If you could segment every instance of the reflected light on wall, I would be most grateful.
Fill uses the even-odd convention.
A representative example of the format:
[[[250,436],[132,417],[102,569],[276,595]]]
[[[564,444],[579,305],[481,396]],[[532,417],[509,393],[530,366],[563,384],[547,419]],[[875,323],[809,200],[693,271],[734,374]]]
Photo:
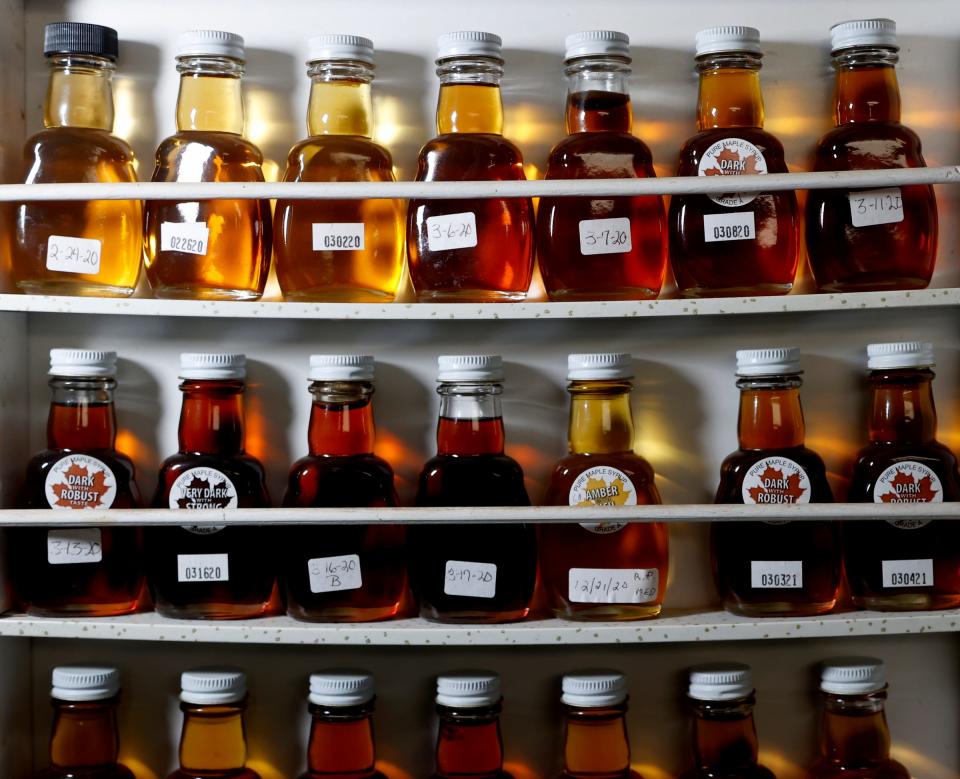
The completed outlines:
[[[161,777],[150,769],[135,757],[127,755],[121,754],[118,761],[124,765],[132,771],[136,779],[161,779]]]
[[[525,176],[529,180],[534,180],[539,178],[540,176],[539,168],[533,163],[526,162],[523,166]],[[539,200],[539,198],[534,198],[535,202]]]
[[[511,775],[516,779],[542,779],[539,775],[528,766],[522,763],[514,762],[505,762],[503,767],[505,772]],[[392,779],[394,775],[388,774]]]
[[[781,753],[764,749],[759,750],[759,758],[758,762],[771,770],[778,779],[801,779],[807,775],[806,770],[802,767],[791,761]]]
[[[924,110],[903,111],[902,123],[918,131],[924,129],[936,131],[941,131],[946,127],[957,127],[960,123],[960,111],[940,110]]]
[[[685,123],[663,121],[634,119],[634,134],[648,144],[655,144],[675,140],[678,145],[686,136],[692,133],[691,128]]]
[[[137,121],[135,108],[136,96],[136,86],[133,79],[118,77],[113,79],[113,88],[115,112],[113,132],[116,136],[129,141],[135,134]]]
[[[247,768],[257,772],[262,779],[286,779],[286,775],[268,763],[261,760],[257,760],[249,759],[246,764]]]
[[[375,764],[377,770],[391,779],[415,779],[414,775],[405,770],[398,765],[392,762],[378,759]]]
[[[126,455],[140,467],[145,463],[152,462],[155,456],[154,452],[144,444],[129,430],[121,428],[117,431],[116,440],[116,449],[120,452]]]
[[[389,96],[381,96],[375,100],[373,137],[376,142],[388,148],[393,144],[401,140],[405,130],[402,125],[400,103],[397,99]],[[410,128],[406,131],[409,135]]]
[[[957,773],[920,752],[902,744],[891,745],[891,757],[904,765],[910,772],[912,776],[928,779],[956,779]]]
[[[278,181],[280,174],[280,166],[276,161],[269,159],[264,159],[261,167],[266,181],[270,182],[274,182]]]
[[[673,779],[673,775],[662,768],[651,764],[639,763],[632,763],[631,770],[641,775],[645,779]]]
[[[506,111],[504,135],[512,141],[522,147],[526,145],[544,144],[551,145],[557,141],[564,132],[563,127],[555,121],[545,119],[542,110],[534,106],[522,104],[514,104]]]

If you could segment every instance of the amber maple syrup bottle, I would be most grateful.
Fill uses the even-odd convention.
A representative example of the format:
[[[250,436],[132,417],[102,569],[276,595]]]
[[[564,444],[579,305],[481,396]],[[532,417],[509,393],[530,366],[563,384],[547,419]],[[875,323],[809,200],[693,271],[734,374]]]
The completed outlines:
[[[671,263],[681,295],[689,297],[784,294],[792,289],[799,263],[798,208],[794,191],[762,193],[728,192],[710,195],[683,195],[671,197],[668,220]],[[681,149],[678,176],[732,176],[788,172],[781,142],[763,129],[764,109],[759,77],[762,56],[758,30],[750,27],[728,26],[704,30],[697,34],[697,68],[700,74],[697,132]]]
[[[251,300],[262,296],[269,269],[271,252],[271,213],[269,200],[216,200],[194,201],[147,201],[144,240],[146,274],[155,295],[162,298],[189,298]],[[193,30],[180,36],[176,56],[180,82],[176,111],[177,133],[163,141],[157,149],[153,182],[264,182],[261,151],[243,136],[244,120],[241,81],[245,66],[244,40],[237,34],[212,30]]]
[[[246,358],[241,354],[203,354],[187,353],[180,355],[183,402],[178,432],[179,452],[164,460],[152,506],[160,508],[188,511],[202,509],[260,508],[270,506],[262,463],[244,451],[243,400]],[[149,579],[157,611],[166,616],[181,618],[233,619],[260,616],[275,609],[277,598],[276,530],[268,527],[185,526],[150,528],[145,532]]]
[[[277,200],[274,242],[277,276],[285,299],[306,301],[386,302],[395,299],[404,266],[404,232],[405,208],[402,200],[378,199],[361,200]],[[292,147],[282,181],[330,182],[341,181],[395,181],[391,152],[371,140],[373,125],[371,83],[374,77],[374,51],[372,41],[361,36],[329,34],[311,38],[308,70],[311,82],[307,119],[309,137]]]
[[[439,676],[437,680],[436,710],[439,718],[439,725],[436,750],[436,770],[430,779],[513,779],[512,775],[503,769],[504,754],[500,722],[502,703],[500,680],[496,674],[485,671],[467,671]]]
[[[847,500],[878,504],[878,518],[883,516],[882,504],[960,501],[960,476],[955,455],[936,439],[937,418],[932,389],[934,359],[931,344],[923,342],[871,344],[867,348],[870,391],[869,444],[857,455]],[[950,520],[931,521],[917,518],[903,518],[880,521],[852,521],[843,523],[845,572],[855,604],[863,608],[883,610],[920,610],[950,608],[960,605],[960,524]]]
[[[180,708],[184,715],[179,748],[179,769],[170,774],[168,779],[260,779],[258,773],[246,767],[247,751],[244,717],[247,695],[246,675],[239,670],[207,668],[183,672],[181,676]]]
[[[123,140],[113,135],[114,111],[112,81],[119,50],[116,30],[94,24],[63,22],[45,26],[44,54],[51,68],[44,110],[44,129],[29,138],[24,147],[25,183],[124,183],[137,181],[133,149]],[[21,203],[14,207],[11,227],[12,279],[17,289],[30,294],[59,294],[127,297],[134,292],[142,264],[142,206],[139,200],[94,200],[88,201]]]
[[[820,758],[811,768],[808,775],[811,779],[910,779],[910,772],[900,763],[890,758],[890,735],[884,709],[887,696],[884,662],[871,657],[848,657],[829,660],[824,663],[821,676],[821,694],[824,707],[820,739]]]
[[[373,728],[374,690],[373,676],[365,671],[353,670],[327,670],[310,675],[309,709],[312,720],[307,751],[307,771],[298,779],[386,779],[386,775],[377,770]]]
[[[926,184],[858,190],[810,190],[806,201],[806,243],[812,271],[820,291],[852,291],[925,288],[931,279],[936,258],[938,235],[938,212],[933,187]],[[831,28],[833,66],[836,72],[834,99],[834,127],[818,143],[814,170],[829,171],[925,167],[919,136],[900,123],[901,102],[895,67],[899,59],[895,22],[886,18],[844,22]]]
[[[800,351],[794,347],[737,351],[737,385],[741,392],[738,429],[739,449],[724,460],[715,503],[760,504],[829,503],[834,501],[821,457],[804,446],[805,428],[799,393],[801,384]],[[838,523],[819,521],[769,522],[714,523],[711,529],[712,561],[717,588],[726,609],[749,616],[799,616],[823,613],[832,609],[837,599],[841,573],[840,533]]]
[[[641,775],[630,768],[630,749],[626,725],[627,697],[627,685],[625,676],[619,672],[601,670],[565,675],[562,681],[562,702],[564,706],[563,767],[558,779],[642,779]]]
[[[532,278],[534,210],[528,198],[496,199],[412,200],[408,204],[406,233],[411,279],[418,299],[423,302],[492,301],[524,300]],[[420,152],[416,181],[504,180],[525,180],[520,149],[502,136],[503,112],[500,88],[503,66],[500,37],[491,33],[463,31],[441,35],[436,63],[441,83],[437,111],[438,136],[426,144]]]
[[[693,767],[681,775],[681,779],[714,779],[718,777],[729,777],[733,779],[776,779],[771,771],[758,763],[758,738],[753,713],[755,698],[751,668],[739,663],[719,663],[696,667],[690,670],[688,694],[693,715]]]
[[[52,348],[50,355],[50,385],[53,396],[47,423],[47,448],[32,457],[27,466],[20,505],[29,509],[90,510],[139,507],[140,497],[131,460],[115,450],[116,422],[113,395],[116,384],[116,352]],[[111,616],[137,610],[145,593],[140,529],[133,528],[82,527],[48,529],[19,529],[11,531],[11,561],[18,594],[28,613],[39,615]]]
[[[53,726],[50,744],[50,766],[36,773],[36,779],[134,779],[134,773],[118,761],[119,743],[117,716],[120,688],[118,670],[110,667],[69,665],[54,668],[52,674],[51,702],[54,710]]]
[[[578,524],[544,525],[540,534],[540,576],[556,615],[567,619],[624,620],[651,617],[660,614],[668,572],[668,529],[664,523],[593,522]],[[577,506],[630,506],[661,503],[651,464],[634,452],[634,428],[630,400],[632,370],[632,355],[615,353],[569,354],[568,375],[571,400],[569,431],[569,454],[557,463],[548,487],[544,505]]]
[[[309,454],[292,465],[284,507],[381,507],[398,505],[391,465],[373,453],[375,436],[372,400],[375,359],[365,355],[311,355],[310,360],[310,391],[313,397],[308,434]],[[405,528],[401,525],[321,525],[291,527],[285,534],[283,554],[283,578],[286,584],[288,613],[295,618],[312,621],[366,621],[386,619],[397,614],[406,589]]]
[[[520,620],[528,615],[537,573],[537,547],[535,527],[525,524],[491,524],[473,522],[410,527],[410,577],[420,602],[420,616],[436,621],[490,623]],[[426,462],[420,474],[416,502],[418,506],[525,506],[530,504],[520,464],[504,453],[504,430],[499,397],[504,376],[501,357],[493,355],[439,356],[438,389],[441,399],[437,438],[437,455]]]
[[[537,218],[537,252],[546,290],[552,300],[656,299],[663,283],[667,259],[666,213],[660,196],[604,198],[541,198]],[[630,62],[629,37],[622,32],[599,30],[577,33],[567,37],[565,71],[567,77],[566,128],[568,136],[551,150],[545,179],[655,178],[650,150],[644,142],[632,134],[632,111],[629,93]]]

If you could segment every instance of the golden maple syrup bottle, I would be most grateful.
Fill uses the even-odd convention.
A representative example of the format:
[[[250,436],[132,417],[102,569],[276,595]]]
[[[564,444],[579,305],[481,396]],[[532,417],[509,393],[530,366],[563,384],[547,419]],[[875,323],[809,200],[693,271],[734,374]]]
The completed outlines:
[[[656,196],[605,198],[541,198],[537,215],[537,253],[546,291],[552,300],[649,299],[659,296],[667,265],[666,216],[662,197]],[[545,179],[655,178],[652,156],[647,144],[632,134],[632,112],[629,93],[630,61],[629,36],[618,31],[598,30],[567,35],[565,69],[568,82],[566,125],[568,136],[555,146],[549,156]]]
[[[737,385],[741,392],[738,428],[739,449],[724,459],[715,503],[763,505],[834,502],[822,458],[804,445],[805,427],[798,389],[802,385],[799,348],[769,348],[737,351]],[[748,616],[801,616],[829,612],[836,602],[841,578],[841,556],[839,523],[823,521],[715,522],[711,528],[712,563],[715,581],[725,609]]]
[[[168,775],[169,779],[261,779],[258,773],[246,767],[247,749],[244,718],[247,696],[246,675],[240,670],[207,668],[183,672],[181,676],[180,708],[184,715],[179,748],[179,769]]]
[[[884,710],[887,693],[886,675],[883,662],[875,658],[865,657],[846,657],[824,661],[821,674],[821,696],[824,708],[820,738],[820,757],[807,773],[810,779],[910,779],[911,774],[902,764],[890,758],[890,734]]]
[[[216,200],[196,201],[147,201],[144,240],[146,274],[156,297],[251,300],[262,296],[269,269],[272,248],[270,200]],[[176,110],[177,133],[163,141],[157,149],[153,182],[264,182],[261,151],[243,136],[244,116],[241,82],[245,67],[244,40],[237,34],[212,30],[196,30],[184,33],[178,43],[176,60],[181,81]]]
[[[556,616],[571,619],[640,619],[660,614],[668,572],[668,529],[664,523],[591,522],[591,523],[542,525],[539,541],[541,578]],[[631,355],[614,353],[568,355],[568,389],[571,395],[569,434],[569,455],[558,462],[551,477],[544,504],[567,506],[624,506],[657,504],[661,502],[650,464],[634,452],[634,428],[630,400],[633,372]]]
[[[117,722],[117,712],[120,690],[120,676],[115,667],[68,665],[53,668],[51,700],[54,711],[53,725],[50,743],[50,765],[36,774],[36,779],[134,779],[134,773],[118,761],[119,741]]]
[[[53,395],[47,426],[48,448],[34,456],[27,465],[21,505],[29,509],[92,510],[135,508],[141,504],[132,461],[115,449],[116,427],[113,391],[116,386],[116,352],[52,348],[50,352],[50,385]],[[36,615],[112,616],[138,610],[145,593],[141,533],[139,528],[67,527],[52,529],[28,528],[11,530],[11,562],[18,595],[28,613]]]
[[[856,291],[894,289],[919,289],[927,286],[934,270],[938,239],[938,213],[933,187],[928,184],[857,190],[809,190],[806,208],[806,243],[812,271],[820,291]],[[818,143],[814,170],[829,171],[926,167],[918,135],[900,122],[901,102],[895,67],[899,58],[895,22],[888,19],[868,19],[840,23],[831,28],[832,58],[836,76],[834,99],[834,127]]]
[[[43,52],[51,67],[44,111],[44,129],[29,138],[24,147],[25,183],[124,183],[137,181],[134,153],[128,143],[112,134],[114,115],[112,81],[119,50],[116,30],[98,25],[66,22],[46,25]],[[130,296],[137,285],[142,262],[142,203],[137,200],[93,200],[85,201],[24,203],[14,206],[11,229],[13,282],[20,291],[33,294],[57,295]]]
[[[792,290],[799,262],[798,210],[795,192],[743,193],[733,191],[711,195],[679,195],[671,198],[668,218],[671,263],[681,295],[688,297],[783,294]],[[685,143],[680,152],[679,176],[733,176],[788,172],[781,142],[763,129],[764,109],[759,76],[762,55],[758,31],[752,27],[726,26],[701,31],[697,35],[697,68],[700,74],[697,133]]]
[[[415,292],[420,302],[487,302],[524,300],[532,279],[534,210],[530,198],[485,199],[409,200],[406,231],[410,273]],[[500,88],[503,66],[500,37],[491,33],[465,31],[441,35],[436,63],[441,83],[437,111],[438,136],[426,144],[419,154],[417,181],[525,180],[521,150],[502,136],[503,112]]]
[[[955,454],[936,439],[937,417],[932,388],[934,359],[931,343],[923,342],[871,344],[867,348],[870,391],[869,444],[858,453],[848,493],[849,502],[875,502],[881,518],[884,504],[960,501],[960,478]],[[881,610],[918,610],[951,608],[960,605],[960,525],[956,521],[905,518],[882,521],[852,521],[843,523],[845,572],[854,602],[858,607]]]
[[[364,200],[277,200],[274,242],[277,277],[285,299],[307,301],[384,302],[394,300],[403,273],[405,208],[402,201],[380,198]],[[395,181],[391,153],[371,139],[373,124],[371,85],[374,75],[374,51],[372,41],[361,36],[330,34],[311,38],[308,70],[311,82],[307,119],[309,137],[292,147],[282,181],[330,182],[341,181]]]

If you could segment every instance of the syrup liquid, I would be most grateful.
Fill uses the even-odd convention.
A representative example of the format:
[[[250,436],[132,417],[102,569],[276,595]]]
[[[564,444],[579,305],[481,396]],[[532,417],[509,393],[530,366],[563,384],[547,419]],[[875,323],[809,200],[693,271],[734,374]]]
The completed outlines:
[[[118,762],[119,743],[116,716],[117,698],[88,702],[68,702],[55,699],[51,702],[54,709],[54,720],[50,746],[50,766],[35,774],[36,779],[134,779],[134,773]]]
[[[577,708],[565,705],[565,725],[563,755],[563,769],[559,775],[562,779],[642,779],[642,775],[630,768],[630,751],[625,722],[626,703],[615,706],[590,708]]]
[[[307,753],[308,769],[298,779],[386,779],[385,775],[376,769],[372,716],[372,706],[341,707],[333,708],[319,706],[311,703],[309,708],[312,715],[312,722]]]
[[[169,775],[167,779],[261,779],[258,773],[246,767],[246,743],[242,704],[210,705],[200,705],[181,703],[181,709],[185,714],[179,750],[180,768]]]
[[[438,705],[437,709],[440,719],[436,752],[436,771],[430,779],[467,779],[471,777],[487,779],[514,779],[511,774],[503,770],[503,746],[499,718],[501,704],[491,706],[456,709]]]
[[[718,777],[728,777],[738,779],[775,779],[773,772],[758,763],[758,741],[752,710],[753,698],[726,701],[692,701],[694,713],[693,736],[694,766],[681,775],[681,779],[714,779]]]

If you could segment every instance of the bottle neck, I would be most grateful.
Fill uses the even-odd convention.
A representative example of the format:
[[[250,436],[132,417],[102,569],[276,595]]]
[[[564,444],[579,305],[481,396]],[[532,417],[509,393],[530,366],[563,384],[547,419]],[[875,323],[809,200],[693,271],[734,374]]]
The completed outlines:
[[[801,381],[798,375],[787,376],[739,379],[737,385],[741,390],[738,430],[739,447],[744,450],[760,450],[802,447],[805,437],[805,428],[799,393]]]
[[[437,438],[439,455],[466,455],[499,454],[503,453],[505,437],[499,396],[502,391],[502,384],[485,382],[481,383],[442,383],[438,389],[441,399]]]
[[[603,779],[607,777],[621,777],[630,770],[630,753],[625,720],[626,703],[617,706],[590,708],[566,707],[564,722],[564,740],[563,755],[565,774],[592,779]]]
[[[898,61],[898,55],[895,49],[876,47],[860,47],[839,51],[833,58],[833,65],[836,71],[834,102],[834,121],[837,126],[859,122],[882,122],[899,123],[901,116],[901,100],[895,66]]]
[[[438,61],[436,73],[440,78],[440,89],[437,110],[437,133],[480,133],[501,135],[503,130],[503,110],[500,86],[503,70],[503,62],[497,59],[481,57],[463,57]]]
[[[589,132],[612,132],[629,133],[632,128],[632,109],[629,94],[629,79],[631,71],[626,58],[607,56],[603,57],[587,57],[574,60],[568,63],[565,69],[568,87],[565,119],[567,134]]]
[[[214,380],[184,380],[179,387],[184,394],[178,434],[180,452],[186,453],[209,454],[224,456],[236,455],[243,452],[244,442],[242,397],[245,383],[237,380],[218,381]]]
[[[308,71],[311,81],[307,120],[309,136],[332,135],[343,135],[371,138],[373,123],[372,114],[371,83],[373,76],[373,66],[366,63],[339,61],[318,61],[310,64]]]
[[[889,759],[890,737],[884,710],[885,691],[860,695],[846,695],[842,696],[824,693],[825,711],[821,734],[821,755],[829,763],[847,768],[858,768]]]
[[[113,402],[113,391],[116,386],[115,380],[106,378],[77,378],[53,377],[49,383],[53,393],[47,424],[47,445],[49,449],[113,449],[115,444],[116,430],[115,410]]]
[[[371,776],[375,773],[375,754],[372,717],[372,705],[335,709],[311,704],[312,721],[307,753],[308,769],[311,775],[322,775],[331,779],[355,779]]]
[[[212,705],[199,705],[183,703],[181,707],[184,717],[179,753],[181,770],[185,772],[225,771],[243,769],[246,759],[246,744],[242,704]]]
[[[177,102],[176,117],[178,131],[198,131],[221,132],[242,135],[244,127],[244,114],[242,98],[241,80],[244,70],[244,62],[224,57],[178,57],[177,69],[180,74],[180,88]]]
[[[116,716],[117,698],[104,701],[80,702],[53,701],[54,718],[50,749],[50,759],[52,767],[62,769],[88,769],[94,767],[111,765],[117,763],[119,743]]]
[[[442,706],[437,706],[440,720],[436,755],[438,775],[446,777],[479,776],[492,776],[503,770],[503,749],[499,718],[500,704],[494,706],[472,709],[453,709]]]
[[[368,454],[373,452],[375,435],[372,401],[373,385],[368,382],[340,382],[318,381],[312,383],[310,389],[313,398],[308,435],[309,452],[313,456],[340,456]]]
[[[878,371],[872,371],[869,376],[872,392],[869,426],[869,437],[872,442],[929,443],[936,438],[937,418],[932,389],[933,371],[928,368]]]
[[[114,113],[112,77],[115,65],[110,59],[84,55],[63,55],[49,58],[51,68],[45,105],[44,124],[46,128],[64,127],[98,129],[110,132],[113,127]]]
[[[738,768],[756,764],[758,755],[758,743],[753,714],[753,696],[731,701],[692,701],[694,717],[693,726],[693,745],[695,761],[698,768],[711,774],[724,775],[735,773]]]
[[[630,401],[631,383],[627,380],[611,381],[577,381],[569,383],[568,388],[571,395],[570,417],[568,439],[570,452],[578,454],[595,454],[633,451],[634,426]]]
[[[698,104],[698,129],[702,131],[717,128],[762,128],[764,123],[764,109],[759,74],[762,59],[759,55],[744,53],[718,53],[699,57],[696,64],[700,74]]]

